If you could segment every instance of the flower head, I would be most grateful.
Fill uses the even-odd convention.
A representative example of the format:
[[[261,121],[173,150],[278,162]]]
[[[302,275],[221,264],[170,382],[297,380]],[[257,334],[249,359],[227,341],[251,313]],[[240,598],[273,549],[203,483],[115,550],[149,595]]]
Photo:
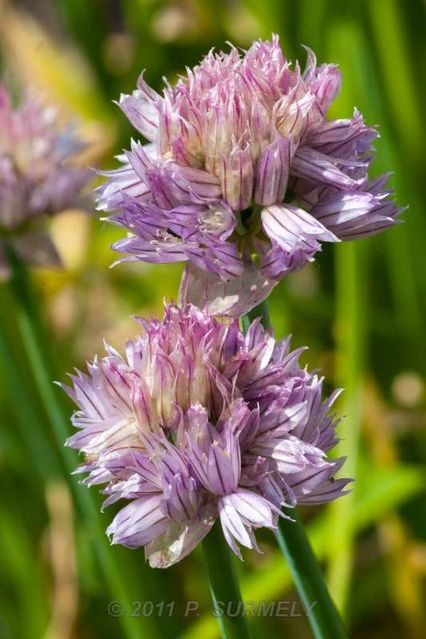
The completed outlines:
[[[326,502],[341,495],[348,479],[333,479],[343,460],[327,460],[327,452],[335,443],[335,419],[328,413],[337,393],[322,401],[322,379],[299,367],[298,360],[301,350],[290,352],[288,338],[279,343],[255,321],[244,336],[240,331],[237,322],[222,324],[194,306],[180,308],[171,303],[161,321],[142,322],[145,330],[142,336],[126,344],[125,357],[107,345],[107,356],[89,363],[88,372],[71,375],[73,387],[64,387],[79,407],[72,420],[78,431],[67,443],[86,454],[86,462],[79,470],[88,473],[85,483],[89,485],[105,484],[106,505],[125,498],[130,501],[117,514],[107,531],[113,542],[133,548],[143,546],[152,567],[167,567],[189,554],[219,518],[228,545],[240,556],[239,545],[256,549],[254,530],[263,527],[275,529],[282,506]]]
[[[7,269],[6,251],[2,243],[2,236],[12,242],[16,251],[28,262],[38,264],[58,264],[59,258],[50,239],[43,229],[41,221],[42,216],[55,214],[62,211],[74,202],[79,191],[88,180],[89,172],[71,165],[67,162],[74,154],[82,149],[82,143],[67,129],[63,130],[57,126],[55,109],[44,107],[33,95],[27,94],[17,108],[13,107],[11,98],[4,86],[0,85],[0,268]]]
[[[368,168],[374,156],[371,145],[377,133],[375,128],[367,127],[357,110],[351,119],[327,120],[326,113],[340,89],[340,73],[335,65],[325,64],[318,66],[313,52],[309,50],[305,72],[285,59],[275,35],[271,42],[257,41],[243,55],[234,47],[227,53],[210,53],[173,86],[167,85],[161,96],[147,85],[142,74],[132,95],[121,95],[120,105],[132,124],[151,143],[145,146],[136,141],[120,159],[123,167],[108,174],[109,180],[99,191],[99,208],[109,211],[119,210],[109,219],[130,231],[130,236],[114,245],[115,250],[129,254],[126,259],[153,262],[189,261],[183,286],[183,299],[199,303],[203,298],[211,312],[221,311],[237,316],[261,301],[281,277],[313,259],[323,241],[335,242],[373,234],[394,223],[399,211],[389,197],[384,178],[372,183],[368,180]]]

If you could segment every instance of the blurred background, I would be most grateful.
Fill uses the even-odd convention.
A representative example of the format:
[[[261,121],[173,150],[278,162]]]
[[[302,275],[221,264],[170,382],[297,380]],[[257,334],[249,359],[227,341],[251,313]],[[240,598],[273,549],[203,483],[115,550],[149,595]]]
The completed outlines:
[[[353,493],[333,505],[303,510],[310,537],[325,570],[331,590],[354,639],[415,639],[426,636],[426,611],[425,374],[426,239],[424,151],[424,113],[426,82],[425,3],[421,0],[29,0],[21,2],[0,0],[0,55],[2,76],[15,87],[35,86],[49,103],[57,104],[64,120],[75,120],[88,145],[82,160],[92,166],[113,167],[113,156],[129,146],[130,135],[135,135],[113,100],[122,92],[131,92],[143,67],[149,83],[159,90],[164,75],[173,82],[186,65],[193,66],[211,47],[224,48],[226,40],[247,48],[253,39],[279,33],[286,56],[305,62],[304,44],[314,49],[320,62],[338,62],[343,72],[343,89],[332,110],[333,117],[350,117],[356,105],[369,123],[381,125],[373,172],[394,171],[392,181],[399,205],[409,204],[402,224],[373,239],[337,246],[326,246],[316,261],[275,288],[270,304],[277,337],[292,332],[294,346],[310,344],[302,362],[323,372],[332,387],[346,388],[338,408],[344,416],[338,453],[349,455],[345,474],[357,477]],[[198,551],[167,572],[150,570],[144,563],[143,551],[112,550],[118,571],[106,580],[94,550],[114,512],[103,513],[97,532],[75,504],[76,479],[69,475],[61,440],[53,433],[32,381],[17,325],[16,310],[6,286],[1,287],[1,330],[11,348],[0,354],[0,637],[23,639],[123,639],[141,637],[193,639],[218,637],[201,555]],[[96,219],[88,196],[87,210],[65,212],[53,220],[50,230],[66,267],[62,270],[34,270],[33,276],[45,322],[56,379],[65,381],[65,373],[103,349],[102,336],[118,348],[138,330],[130,315],[162,316],[162,299],[176,298],[181,267],[134,264],[108,269],[115,257],[109,246],[122,232]],[[243,595],[247,601],[295,601],[289,617],[252,618],[254,637],[305,639],[311,636],[288,571],[270,534],[259,535],[263,554],[247,553],[239,566]],[[186,601],[199,601],[199,611],[185,616]],[[73,410],[58,388],[55,392],[68,415]],[[112,600],[123,606],[119,614],[107,607]]]

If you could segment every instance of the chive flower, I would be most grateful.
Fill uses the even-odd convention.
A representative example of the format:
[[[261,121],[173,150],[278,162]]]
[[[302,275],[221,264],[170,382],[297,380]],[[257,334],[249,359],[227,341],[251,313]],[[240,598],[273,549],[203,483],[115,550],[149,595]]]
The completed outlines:
[[[240,546],[257,549],[254,531],[259,528],[275,529],[283,506],[324,503],[343,495],[348,480],[334,478],[344,460],[329,459],[326,455],[336,442],[335,431],[337,420],[328,412],[338,392],[322,400],[323,379],[299,367],[298,360],[303,348],[291,352],[288,337],[279,343],[255,320],[244,335],[235,321],[220,322],[190,304],[182,309],[172,303],[166,307],[163,320],[141,321],[144,333],[126,344],[124,356],[107,345],[107,355],[89,363],[87,371],[71,375],[72,386],[63,386],[79,408],[72,420],[78,431],[66,443],[85,454],[85,463],[77,470],[88,474],[84,481],[88,486],[102,485],[107,505],[124,500],[128,502],[117,513],[107,531],[112,543],[134,548],[144,546],[147,559],[152,567],[168,567],[189,554],[219,518],[225,540],[240,558]]]
[[[322,243],[356,239],[376,233],[395,223],[400,210],[394,204],[384,176],[371,181],[367,173],[374,156],[372,142],[378,136],[376,128],[367,126],[357,109],[349,119],[327,119],[327,111],[340,90],[341,74],[334,64],[317,64],[314,53],[308,49],[307,63],[303,73],[298,63],[293,66],[282,53],[277,35],[270,41],[256,41],[246,53],[231,46],[229,53],[211,51],[200,63],[159,94],[147,85],[142,74],[133,94],[121,96],[119,104],[131,123],[150,144],[132,141],[131,149],[120,156],[121,168],[105,173],[109,180],[98,190],[98,208],[113,213],[108,219],[128,230],[128,236],[112,245],[115,250],[126,255],[125,260],[142,260],[148,262],[187,262],[181,290],[181,300],[205,306],[210,312],[240,316],[264,299],[283,276],[313,260]]]
[[[45,228],[45,218],[60,212],[74,203],[81,189],[88,180],[90,173],[71,164],[72,157],[84,147],[69,128],[60,128],[55,109],[43,106],[37,97],[29,93],[23,96],[21,103],[15,108],[6,87],[0,84],[0,273],[6,276],[9,270],[5,240],[11,243],[14,249],[25,262],[38,265],[57,265],[61,262],[55,248]]]

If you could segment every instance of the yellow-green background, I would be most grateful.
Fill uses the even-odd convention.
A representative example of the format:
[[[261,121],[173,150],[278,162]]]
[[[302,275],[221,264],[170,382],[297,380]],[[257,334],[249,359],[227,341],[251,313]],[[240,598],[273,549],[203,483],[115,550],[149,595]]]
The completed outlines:
[[[354,105],[363,112],[368,123],[381,125],[373,173],[392,171],[398,203],[409,206],[402,224],[371,240],[325,248],[315,263],[288,278],[271,295],[272,317],[278,337],[291,331],[294,345],[309,344],[302,362],[321,369],[332,387],[346,387],[338,408],[346,417],[338,429],[342,438],[339,452],[349,455],[346,472],[357,477],[353,493],[336,504],[304,511],[313,544],[324,565],[333,594],[355,638],[418,638],[426,636],[426,502],[424,488],[426,448],[425,429],[425,350],[426,237],[424,136],[426,69],[425,6],[423,0],[173,0],[31,0],[16,2],[0,0],[0,54],[2,75],[13,87],[35,86],[52,103],[59,105],[63,120],[75,119],[88,143],[85,161],[96,166],[113,166],[112,156],[128,146],[133,132],[112,100],[133,88],[139,71],[146,67],[146,79],[158,89],[165,74],[171,81],[212,47],[223,47],[226,40],[246,48],[253,39],[279,33],[284,51],[290,59],[305,59],[302,43],[314,48],[320,62],[338,62],[343,73],[343,90],[331,109],[334,117],[350,117]],[[77,481],[64,470],[62,442],[56,441],[35,391],[16,325],[15,309],[6,286],[1,287],[1,329],[11,348],[0,355],[0,637],[23,639],[120,639],[127,637],[202,639],[218,637],[218,628],[210,613],[210,599],[201,555],[197,552],[167,572],[151,571],[144,563],[143,552],[113,548],[130,600],[123,602],[125,622],[108,614],[107,603],[114,599],[96,561],[86,522],[74,509],[69,486]],[[117,348],[138,329],[130,315],[161,316],[163,299],[176,298],[181,267],[134,264],[108,269],[115,256],[108,246],[121,232],[83,212],[71,211],[53,220],[52,233],[65,264],[64,271],[37,270],[33,275],[48,328],[49,348],[53,347],[57,379],[101,350],[103,336]],[[243,593],[247,600],[297,600],[285,565],[270,534],[260,534],[262,555],[246,552],[240,570]],[[310,637],[304,617],[253,619],[255,638]],[[132,601],[176,601],[176,614],[155,619],[130,618]],[[199,600],[201,615],[185,619],[182,613],[187,600]],[[113,513],[102,514],[102,526],[106,527]]]

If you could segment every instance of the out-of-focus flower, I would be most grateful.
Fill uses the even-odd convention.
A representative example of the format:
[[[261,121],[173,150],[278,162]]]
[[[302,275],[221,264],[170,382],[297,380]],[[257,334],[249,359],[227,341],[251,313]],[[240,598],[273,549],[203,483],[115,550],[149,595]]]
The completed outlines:
[[[347,240],[373,234],[395,223],[399,210],[395,206],[385,185],[386,176],[370,183],[367,172],[374,155],[371,145],[377,133],[375,128],[367,127],[358,111],[350,119],[326,120],[327,110],[339,91],[341,79],[337,66],[329,64],[317,65],[313,52],[309,50],[306,68],[302,73],[298,64],[293,67],[284,56],[276,36],[269,42],[257,41],[242,57],[235,47],[228,53],[210,53],[173,86],[167,85],[161,96],[146,84],[142,74],[133,95],[121,95],[120,106],[133,125],[151,143],[145,146],[133,141],[130,151],[119,157],[123,168],[105,174],[110,178],[99,191],[99,208],[108,211],[119,210],[108,219],[130,230],[130,236],[114,245],[115,250],[129,255],[124,259],[154,262],[189,261],[186,274],[190,281],[183,283],[183,298],[198,304],[203,297],[208,307],[237,316],[263,299],[280,278],[313,259],[323,241]]]
[[[12,101],[5,87],[0,84],[0,271],[7,273],[7,259],[4,240],[10,241],[19,255],[29,263],[42,265],[59,264],[59,257],[48,235],[44,230],[43,217],[60,212],[75,202],[80,190],[89,179],[89,172],[71,165],[69,160],[84,147],[70,129],[61,129],[56,122],[56,111],[52,108],[44,107],[34,95],[27,94],[18,108],[13,108]]]
[[[86,461],[79,471],[88,473],[86,485],[105,484],[106,505],[125,498],[131,502],[119,511],[108,530],[112,542],[133,548],[143,546],[152,567],[168,567],[190,553],[219,518],[228,545],[241,557],[238,545],[256,549],[254,530],[261,527],[275,528],[282,505],[323,503],[342,495],[348,480],[333,478],[344,460],[327,460],[327,452],[335,443],[336,420],[328,413],[337,393],[322,401],[322,379],[299,367],[298,358],[302,349],[290,352],[288,338],[279,343],[255,320],[245,336],[240,332],[237,321],[223,324],[191,305],[181,308],[170,304],[162,321],[143,322],[144,335],[127,343],[124,357],[107,345],[107,356],[89,363],[88,372],[71,375],[73,386],[64,388],[79,407],[72,421],[79,431],[66,442],[86,455]]]

